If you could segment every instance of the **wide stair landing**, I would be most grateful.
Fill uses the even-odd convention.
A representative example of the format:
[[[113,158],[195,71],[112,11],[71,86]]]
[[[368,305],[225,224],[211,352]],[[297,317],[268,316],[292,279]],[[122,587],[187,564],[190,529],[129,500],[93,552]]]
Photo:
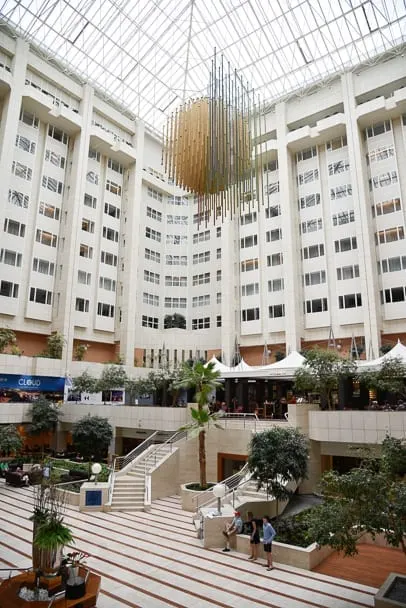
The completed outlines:
[[[150,470],[154,468],[172,452],[173,448],[171,444],[162,444],[161,446],[153,445],[148,448],[134,461],[129,469],[124,473],[116,472],[111,507],[111,511],[140,511],[144,510],[145,485],[145,476]]]

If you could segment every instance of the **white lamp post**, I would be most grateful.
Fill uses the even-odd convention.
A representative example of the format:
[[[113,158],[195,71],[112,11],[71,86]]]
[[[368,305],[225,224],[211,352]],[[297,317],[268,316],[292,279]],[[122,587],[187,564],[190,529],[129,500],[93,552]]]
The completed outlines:
[[[224,484],[216,484],[213,488],[213,494],[217,499],[217,503],[218,515],[221,515],[221,499],[224,498],[226,490]]]
[[[95,477],[95,486],[97,483],[97,478],[100,473],[101,473],[102,469],[102,467],[100,463],[94,463],[91,468],[92,472]]]

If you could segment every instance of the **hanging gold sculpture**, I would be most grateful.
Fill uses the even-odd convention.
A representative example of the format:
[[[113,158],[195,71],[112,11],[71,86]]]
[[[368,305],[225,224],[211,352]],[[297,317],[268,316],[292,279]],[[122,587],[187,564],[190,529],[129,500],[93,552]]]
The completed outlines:
[[[186,102],[169,117],[164,135],[164,162],[165,170],[171,180],[181,188],[193,193],[198,197],[200,214],[206,222],[210,216],[224,218],[228,211],[233,215],[239,205],[243,205],[248,200],[250,205],[256,196],[254,192],[261,194],[257,183],[259,172],[255,170],[258,164],[252,131],[256,123],[254,115],[257,109],[254,97],[254,92],[245,85],[236,71],[231,71],[229,63],[226,74],[222,57],[219,67],[214,54],[208,95],[199,99]]]

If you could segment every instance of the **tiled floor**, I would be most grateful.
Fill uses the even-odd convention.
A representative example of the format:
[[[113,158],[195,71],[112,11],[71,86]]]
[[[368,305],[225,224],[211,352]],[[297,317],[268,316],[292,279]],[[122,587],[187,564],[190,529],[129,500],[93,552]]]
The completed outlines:
[[[76,541],[75,547],[91,554],[87,564],[102,577],[102,589],[97,608],[161,608],[165,607],[188,608],[231,607],[236,608],[277,607],[286,608],[315,607],[342,608],[373,606],[374,588],[278,564],[272,572],[268,572],[260,564],[247,561],[246,556],[232,552],[228,554],[202,548],[193,531],[190,513],[182,511],[177,496],[154,501],[151,513],[84,514],[73,508],[67,509],[66,520],[73,531]],[[32,490],[13,488],[0,482],[0,567],[28,567],[30,563],[32,525],[28,518],[32,507]]]

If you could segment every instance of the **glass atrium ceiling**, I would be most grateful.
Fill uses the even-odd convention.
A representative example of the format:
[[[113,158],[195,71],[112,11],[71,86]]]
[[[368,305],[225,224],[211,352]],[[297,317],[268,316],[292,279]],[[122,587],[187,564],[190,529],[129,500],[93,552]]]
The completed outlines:
[[[83,82],[90,81],[107,96],[116,100],[160,131],[168,115],[185,99],[202,95],[206,91],[214,48],[251,83],[263,101],[272,101],[371,58],[406,41],[406,0],[48,0],[0,0],[0,22],[7,23],[21,35],[37,44],[45,57],[58,59],[67,67],[66,71],[77,74]]]

